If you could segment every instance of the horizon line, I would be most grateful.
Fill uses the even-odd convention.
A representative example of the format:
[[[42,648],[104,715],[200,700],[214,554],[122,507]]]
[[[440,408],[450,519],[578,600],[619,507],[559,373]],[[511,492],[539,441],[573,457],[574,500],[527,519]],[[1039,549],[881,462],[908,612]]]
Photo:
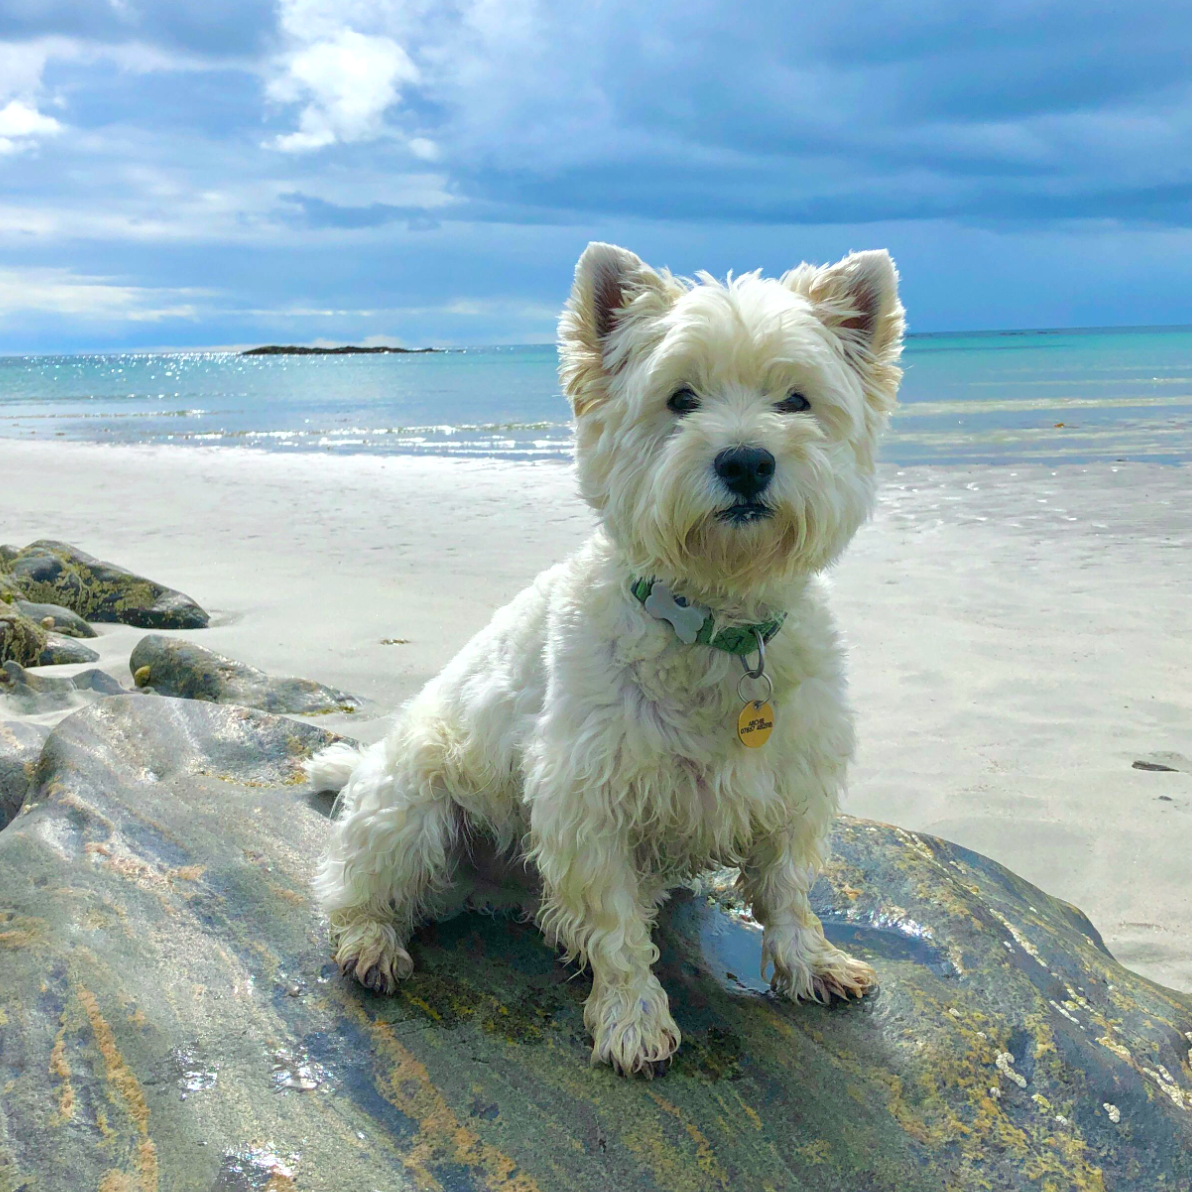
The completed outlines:
[[[1057,327],[987,328],[983,329],[906,332],[904,340],[982,336],[1049,335],[1103,333],[1192,331],[1192,324],[1125,324]],[[239,355],[258,347],[278,345],[253,343],[231,345],[126,347],[122,348],[79,348],[54,351],[38,350],[32,351],[0,350],[0,359],[14,359],[46,357],[106,355],[151,355],[190,354]],[[401,355],[425,353],[429,348],[443,353],[556,346],[557,340],[552,338],[511,343],[501,343],[457,345],[424,345],[418,348],[409,348],[404,344],[366,345],[372,347],[385,346],[405,349]],[[349,341],[334,344],[294,344],[285,346],[308,347],[324,347],[365,346]]]

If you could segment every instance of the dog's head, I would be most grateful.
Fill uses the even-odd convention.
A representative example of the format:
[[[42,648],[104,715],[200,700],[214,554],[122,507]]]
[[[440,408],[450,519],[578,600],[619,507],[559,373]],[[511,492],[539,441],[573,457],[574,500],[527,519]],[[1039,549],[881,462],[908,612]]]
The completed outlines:
[[[694,283],[652,270],[628,250],[595,242],[580,256],[571,298],[560,322],[561,377],[577,418],[577,461],[581,491],[636,569],[711,593],[762,594],[798,573],[822,569],[839,554],[872,508],[876,441],[896,400],[903,322],[894,266],[886,251],[857,253],[825,268],[803,265],[775,280],[752,273],[721,283],[704,274]]]

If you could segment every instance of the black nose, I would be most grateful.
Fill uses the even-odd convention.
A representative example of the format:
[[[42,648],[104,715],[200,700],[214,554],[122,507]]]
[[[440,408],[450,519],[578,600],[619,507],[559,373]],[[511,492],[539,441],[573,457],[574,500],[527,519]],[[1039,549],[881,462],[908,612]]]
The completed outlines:
[[[715,457],[714,466],[716,473],[730,491],[748,501],[753,500],[768,487],[775,470],[775,458],[769,451],[762,448],[741,446],[724,450]]]

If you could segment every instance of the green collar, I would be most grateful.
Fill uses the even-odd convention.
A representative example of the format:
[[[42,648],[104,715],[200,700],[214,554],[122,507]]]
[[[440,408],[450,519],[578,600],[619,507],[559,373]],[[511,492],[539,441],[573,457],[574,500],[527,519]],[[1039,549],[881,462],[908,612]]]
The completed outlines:
[[[680,639],[688,644],[698,643],[735,655],[746,655],[757,651],[757,637],[768,643],[777,633],[785,621],[785,613],[763,623],[725,627],[715,634],[715,619],[706,609],[672,593],[664,582],[647,578],[633,580],[630,585],[631,594],[655,617],[669,622]]]

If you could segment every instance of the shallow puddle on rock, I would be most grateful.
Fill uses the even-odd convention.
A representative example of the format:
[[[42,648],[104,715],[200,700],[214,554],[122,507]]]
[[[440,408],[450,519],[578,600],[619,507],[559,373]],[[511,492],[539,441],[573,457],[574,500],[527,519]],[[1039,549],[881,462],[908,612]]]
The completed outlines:
[[[273,1054],[272,1077],[275,1091],[282,1092],[293,1090],[306,1092],[315,1090],[326,1078],[326,1073],[322,1066],[310,1060],[308,1056],[292,1054],[282,1049]]]
[[[184,1094],[209,1089],[215,1085],[218,1078],[219,1064],[206,1062],[198,1054],[196,1047],[178,1047],[170,1054],[178,1072],[178,1086]]]
[[[219,1172],[210,1192],[254,1192],[295,1187],[293,1183],[299,1155],[293,1153],[283,1158],[269,1150],[256,1148],[226,1151]]]

